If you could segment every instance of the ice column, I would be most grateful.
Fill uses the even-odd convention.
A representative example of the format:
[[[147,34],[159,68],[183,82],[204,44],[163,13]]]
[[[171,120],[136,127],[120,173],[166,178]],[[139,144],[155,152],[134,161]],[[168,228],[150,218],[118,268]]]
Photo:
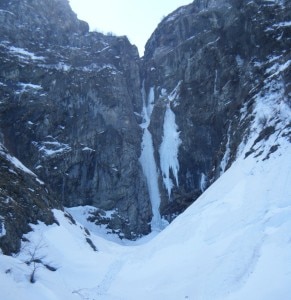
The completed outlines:
[[[153,216],[151,224],[152,231],[160,231],[162,228],[162,222],[159,210],[160,204],[160,196],[158,184],[158,180],[157,169],[155,160],[154,155],[154,149],[153,145],[152,136],[148,129],[150,123],[150,119],[153,108],[154,102],[154,88],[150,89],[148,98],[146,99],[144,87],[142,91],[143,99],[143,122],[140,126],[143,128],[142,151],[140,159],[139,158],[145,177],[146,177],[152,209]]]

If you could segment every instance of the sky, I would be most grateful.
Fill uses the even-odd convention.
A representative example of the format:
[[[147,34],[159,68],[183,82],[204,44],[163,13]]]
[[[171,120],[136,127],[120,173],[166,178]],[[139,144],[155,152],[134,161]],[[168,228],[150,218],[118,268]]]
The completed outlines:
[[[138,47],[140,55],[143,55],[145,44],[163,17],[167,15],[179,7],[191,3],[191,0],[69,0],[71,7],[78,16],[78,18],[89,23],[90,30],[96,30],[105,33],[111,32],[117,35],[127,35],[131,43],[136,45]]]

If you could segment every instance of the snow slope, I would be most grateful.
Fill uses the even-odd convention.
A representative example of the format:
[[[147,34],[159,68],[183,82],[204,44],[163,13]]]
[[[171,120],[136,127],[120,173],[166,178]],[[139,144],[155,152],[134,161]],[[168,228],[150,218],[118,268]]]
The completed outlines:
[[[44,224],[33,225],[34,231],[25,236],[32,242],[23,244],[23,249],[17,257],[0,256],[0,275],[1,299],[9,300],[20,299],[26,300],[43,299],[152,299],[212,299],[250,299],[263,300],[290,299],[291,291],[291,242],[291,176],[290,143],[282,141],[280,148],[265,161],[250,155],[245,159],[241,157],[187,210],[163,231],[147,243],[134,246],[122,245],[111,242],[98,235],[98,231],[88,236],[82,225],[73,223],[60,211],[54,211],[60,225],[45,226]],[[36,274],[36,283],[31,284],[28,279],[33,268],[23,263],[35,247],[44,261],[58,268],[54,273],[43,267],[38,268]],[[99,250],[95,252],[86,241],[89,237]]]
[[[290,145],[286,144],[282,149],[267,161],[254,163],[254,158],[240,159],[215,183],[183,214],[151,242],[138,250],[139,257],[128,261],[112,285],[111,291],[115,295],[122,295],[121,299],[263,299],[288,299],[291,294],[291,264],[287,263],[291,261],[291,176]],[[124,286],[131,287],[130,292],[123,289]]]

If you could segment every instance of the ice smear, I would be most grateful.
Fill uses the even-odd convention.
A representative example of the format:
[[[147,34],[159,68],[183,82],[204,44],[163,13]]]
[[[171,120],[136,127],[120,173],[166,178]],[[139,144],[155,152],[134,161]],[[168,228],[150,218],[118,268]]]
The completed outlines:
[[[172,101],[177,100],[178,96],[179,97],[181,85],[182,85],[182,80],[180,80],[176,86],[168,96],[167,95],[168,100],[172,102]]]
[[[226,148],[225,151],[224,155],[220,164],[220,168],[221,170],[220,172],[221,174],[225,172],[228,162],[230,158],[231,151],[230,150],[230,138],[231,124],[228,129],[227,136]]]
[[[170,177],[170,171],[172,171],[177,186],[179,185],[178,178],[179,164],[178,157],[178,153],[179,147],[181,143],[179,136],[178,128],[175,121],[175,115],[170,107],[170,103],[168,103],[167,108],[165,113],[163,129],[163,138],[162,143],[159,150],[160,156],[160,165],[163,176],[163,180],[169,196],[170,198],[172,187],[173,189],[173,183]]]
[[[4,222],[4,218],[0,216],[0,238],[6,235],[6,231]]]
[[[203,173],[201,173],[200,184],[200,191],[203,192],[204,192],[207,186],[207,176]]]
[[[148,101],[147,104],[146,108],[147,112],[147,119],[150,120],[154,105],[154,89],[152,86],[149,91]]]

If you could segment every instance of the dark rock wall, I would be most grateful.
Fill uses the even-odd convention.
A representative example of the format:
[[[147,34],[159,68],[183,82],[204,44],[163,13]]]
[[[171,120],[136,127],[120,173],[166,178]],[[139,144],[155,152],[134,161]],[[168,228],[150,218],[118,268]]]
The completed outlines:
[[[120,229],[127,238],[133,238],[137,235],[149,232],[149,222],[151,218],[151,209],[146,185],[138,159],[140,155],[141,131],[134,111],[140,111],[142,103],[140,91],[139,70],[139,57],[136,47],[131,45],[125,37],[106,36],[95,32],[89,33],[87,24],[78,20],[65,0],[60,1],[13,1],[1,2],[0,23],[0,34],[1,38],[0,49],[1,68],[0,73],[1,90],[0,123],[4,143],[8,150],[36,173],[52,188],[55,198],[66,206],[93,205],[105,210],[115,210],[115,217],[117,225],[111,224],[112,229]]]
[[[290,21],[290,1],[206,1],[201,0],[180,8],[165,18],[159,25],[147,43],[144,59],[144,72],[145,84],[148,93],[149,87],[155,87],[155,106],[150,128],[154,139],[157,161],[161,160],[158,150],[160,146],[162,129],[168,96],[178,86],[178,97],[170,104],[176,116],[176,122],[179,128],[182,143],[179,149],[179,186],[174,186],[170,200],[164,192],[164,187],[161,179],[160,185],[162,196],[161,212],[170,219],[172,214],[176,215],[185,209],[201,192],[201,179],[206,177],[207,185],[214,181],[222,172],[220,162],[226,150],[227,138],[231,137],[229,143],[231,151],[227,166],[236,158],[237,148],[246,132],[251,118],[246,119],[243,125],[239,123],[240,109],[263,84],[267,65],[258,64],[271,57],[283,55],[286,62],[290,53],[290,26],[283,26],[273,25]],[[250,107],[249,116],[253,112]],[[285,78],[286,85],[289,80]]]
[[[5,40],[6,39],[11,41],[15,45],[26,47],[28,43],[38,45],[48,45],[52,43],[60,45],[64,45],[68,43],[71,35],[84,33],[88,32],[89,28],[88,24],[77,19],[76,15],[71,9],[67,0],[49,0],[45,1],[31,0],[15,1],[3,0],[1,3],[1,14],[0,12],[1,27],[0,31],[1,39]]]
[[[47,186],[34,175],[24,168],[22,168],[20,163],[12,157],[4,147],[0,143],[0,170],[1,174],[0,179],[0,248],[4,254],[8,255],[19,251],[21,246],[21,239],[23,234],[31,230],[30,224],[36,224],[39,220],[48,225],[55,222],[51,208],[62,208],[61,204],[57,202],[50,192]]]

